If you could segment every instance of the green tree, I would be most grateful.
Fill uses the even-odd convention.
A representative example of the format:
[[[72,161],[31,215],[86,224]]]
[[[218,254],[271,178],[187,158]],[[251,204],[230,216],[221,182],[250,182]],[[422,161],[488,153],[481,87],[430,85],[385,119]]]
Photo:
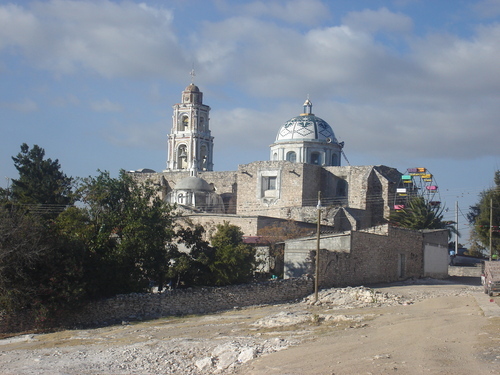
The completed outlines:
[[[47,324],[55,319],[60,311],[67,310],[83,299],[85,295],[82,282],[83,270],[83,254],[78,247],[66,242],[64,237],[59,235],[54,220],[66,207],[74,202],[72,187],[73,181],[62,172],[58,160],[45,159],[45,151],[36,145],[31,149],[24,143],[19,154],[12,158],[19,173],[19,179],[13,179],[9,190],[1,189],[0,198],[3,203],[0,214],[0,308],[7,316],[17,318],[9,322],[31,321],[39,325]],[[22,315],[28,320],[18,318]]]
[[[72,178],[68,177],[61,171],[61,167],[58,160],[45,159],[45,151],[36,144],[30,149],[26,143],[21,144],[21,151],[17,156],[13,157],[14,165],[19,173],[19,178],[12,180],[10,195],[15,203],[27,205],[45,205],[46,210],[60,212],[56,206],[65,206],[74,203],[75,198],[72,192],[72,186],[73,182]]]
[[[492,246],[492,250],[491,255],[499,255],[500,241],[500,233],[499,229],[500,221],[500,170],[496,170],[494,177],[495,186],[480,193],[479,201],[476,205],[471,207],[468,216],[469,221],[473,226],[471,237],[475,239],[483,245],[475,244],[478,249],[489,253],[489,249],[490,235],[490,226],[492,226],[493,230],[491,234]],[[492,221],[490,224],[490,212],[492,215]]]
[[[229,222],[224,222],[224,224],[220,224],[216,226],[217,230],[211,239],[211,243],[215,250],[214,260],[210,265],[215,285],[225,285],[251,282],[256,264],[255,257],[255,250],[250,246],[243,243],[243,233],[239,227],[229,224]]]
[[[18,325],[30,321],[35,325],[42,326],[53,323],[61,313],[77,306],[85,297],[83,285],[83,253],[60,237],[55,227],[40,216],[28,213],[24,210],[14,207],[9,209],[0,208],[0,308],[5,314],[3,322],[8,327],[2,327],[9,329],[15,328],[22,329],[32,328]]]
[[[172,264],[170,268],[168,276],[174,282],[174,286],[203,286],[212,285],[213,280],[210,264],[214,262],[215,258],[215,250],[203,237],[205,230],[201,225],[193,225],[195,226],[182,227],[177,231],[178,242],[183,243],[187,251],[179,251],[175,249],[171,252],[172,256]]]
[[[0,203],[6,203],[8,201],[9,197],[8,190],[6,189],[0,188]]]
[[[443,221],[443,209],[437,210],[437,211],[429,206],[423,197],[417,196],[409,201],[408,205],[401,210],[392,212],[389,219],[391,224],[397,226],[405,228],[417,230],[430,229],[447,229],[451,237],[451,233],[456,233],[455,223],[451,221]]]
[[[91,290],[98,296],[106,296],[114,294],[145,291],[153,280],[162,287],[169,268],[171,253],[176,248],[172,242],[175,235],[172,211],[172,207],[158,197],[158,188],[149,181],[139,182],[122,170],[117,178],[112,178],[108,172],[101,172],[98,176],[84,179],[80,191],[85,206],[76,222],[82,220],[89,224],[78,227],[78,231],[73,231],[73,236],[85,238],[88,251],[90,283],[92,283]],[[65,227],[71,232],[72,224]]]

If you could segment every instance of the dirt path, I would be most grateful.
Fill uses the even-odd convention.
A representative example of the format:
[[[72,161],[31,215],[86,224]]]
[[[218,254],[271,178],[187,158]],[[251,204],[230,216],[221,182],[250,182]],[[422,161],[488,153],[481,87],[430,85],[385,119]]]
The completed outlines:
[[[320,293],[320,304],[312,304],[306,300],[298,303],[248,308],[210,315],[166,319],[87,330],[71,330],[41,335],[28,335],[0,340],[0,371],[1,375],[40,374],[60,375],[87,374],[159,374],[204,375],[208,374],[289,375],[313,374],[317,375],[370,374],[500,374],[500,308],[497,304],[500,298],[496,296],[493,303],[477,286],[431,280],[369,289],[355,288],[325,290]]]
[[[455,375],[486,374],[500,374],[500,351],[499,318],[491,319],[484,317],[478,306],[474,297],[441,297],[428,299],[410,306],[402,306],[379,309],[378,316],[361,329],[344,330],[339,332],[326,332],[315,340],[290,349],[259,358],[239,370],[239,374],[257,375],[272,374],[288,375],[311,374],[319,375],[366,374],[451,374]]]

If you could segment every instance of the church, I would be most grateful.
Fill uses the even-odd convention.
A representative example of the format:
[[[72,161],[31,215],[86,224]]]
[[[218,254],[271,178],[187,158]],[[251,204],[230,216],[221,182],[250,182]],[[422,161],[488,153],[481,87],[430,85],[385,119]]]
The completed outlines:
[[[289,221],[313,235],[285,241],[282,263],[279,267],[263,246],[264,266],[259,272],[266,273],[273,272],[286,278],[310,275],[315,261],[311,255],[317,247],[316,235],[318,216],[321,211],[321,245],[320,279],[323,286],[359,285],[400,280],[410,277],[447,277],[448,256],[447,249],[448,234],[446,230],[429,230],[417,231],[388,226],[388,219],[395,202],[402,174],[394,168],[381,165],[359,166],[341,165],[344,143],[338,141],[332,128],[327,122],[313,113],[313,104],[308,98],[304,103],[301,112],[276,127],[276,137],[270,148],[269,160],[240,165],[236,171],[213,171],[214,138],[210,129],[210,107],[203,102],[203,92],[192,82],[182,93],[181,102],[173,105],[172,125],[168,137],[168,155],[165,170],[161,172],[145,169],[130,172],[139,180],[152,180],[160,189],[161,198],[175,205],[182,215],[180,219],[192,224],[202,224],[209,237],[218,224],[228,222],[241,228],[247,240],[255,239],[257,244],[262,233]]]
[[[131,172],[139,179],[150,179],[160,186],[162,199],[177,205],[184,215],[198,223],[209,226],[227,221],[239,226],[247,236],[259,236],[259,230],[273,222],[291,220],[307,226],[317,222],[318,192],[321,192],[322,222],[331,231],[361,230],[386,222],[392,206],[397,183],[402,175],[396,169],[385,166],[341,166],[344,143],[338,141],[332,128],[327,122],[313,113],[313,103],[308,99],[303,103],[302,112],[276,126],[277,135],[270,147],[269,161],[258,161],[239,166],[237,171],[213,171],[214,159],[214,140],[210,128],[210,107],[203,102],[203,92],[192,82],[182,93],[181,102],[173,105],[172,126],[168,135],[168,156],[165,170],[159,173],[145,169]]]

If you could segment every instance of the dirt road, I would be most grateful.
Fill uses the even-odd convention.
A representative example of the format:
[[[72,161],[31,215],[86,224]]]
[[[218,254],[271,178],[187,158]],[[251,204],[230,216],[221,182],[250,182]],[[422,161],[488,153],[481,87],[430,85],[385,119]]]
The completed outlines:
[[[375,312],[377,316],[362,328],[323,333],[315,340],[296,347],[257,359],[241,369],[238,373],[251,375],[278,374],[282,375],[303,374],[327,375],[358,374],[451,374],[455,375],[486,374],[500,374],[500,317],[490,319],[483,316],[473,296],[461,297],[440,297],[428,299],[410,306],[402,306],[380,309]]]
[[[457,282],[427,280],[399,285],[379,286],[374,289],[351,288],[321,291],[319,304],[312,304],[308,300],[290,304],[245,308],[212,315],[164,319],[89,330],[71,330],[42,335],[25,335],[0,341],[0,374],[167,374],[198,375],[205,374],[286,375],[313,374],[317,375],[370,374],[500,374],[500,317],[499,296],[492,301],[481,291],[481,287]]]

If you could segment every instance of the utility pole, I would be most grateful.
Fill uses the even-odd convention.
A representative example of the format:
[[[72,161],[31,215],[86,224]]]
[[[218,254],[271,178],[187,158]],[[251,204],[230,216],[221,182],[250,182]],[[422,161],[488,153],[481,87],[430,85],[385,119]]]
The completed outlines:
[[[321,205],[321,193],[322,192],[318,191],[317,218],[317,238],[316,249],[315,272],[315,302],[319,301],[318,300],[319,278],[319,268],[320,254],[319,256],[320,250],[320,239]]]
[[[493,224],[493,200],[494,199],[490,198],[490,218],[489,222],[490,222],[489,241],[489,261],[492,261],[492,253],[493,251],[492,246],[492,242]]]
[[[458,254],[458,236],[459,238],[458,229],[458,201],[456,201],[455,210],[455,221],[456,225],[455,242],[455,256],[459,255]]]

